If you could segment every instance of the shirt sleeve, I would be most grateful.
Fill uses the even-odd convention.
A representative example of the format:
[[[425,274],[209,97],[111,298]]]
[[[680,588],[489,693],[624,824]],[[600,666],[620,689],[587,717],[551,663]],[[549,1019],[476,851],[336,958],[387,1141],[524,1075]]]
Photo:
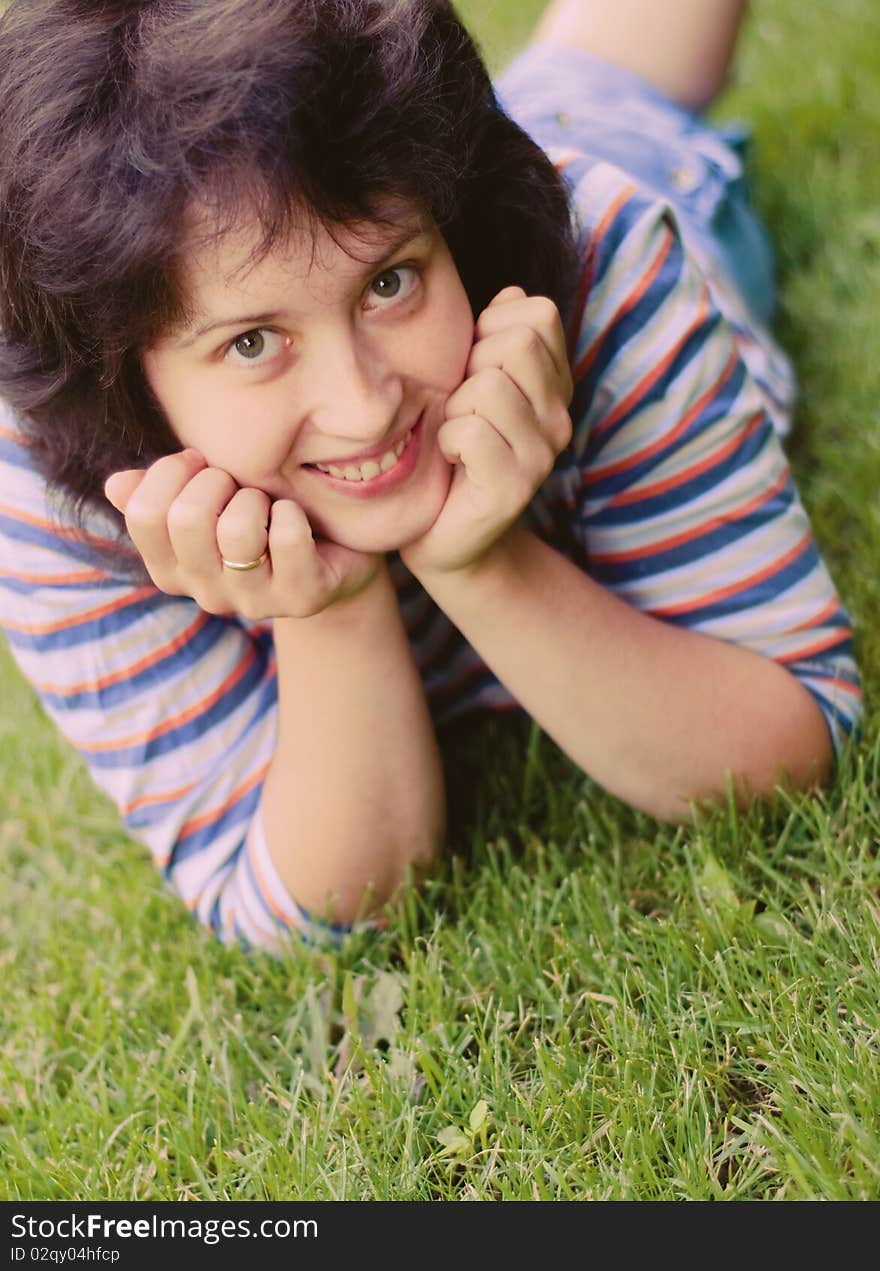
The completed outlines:
[[[277,691],[271,628],[206,614],[191,600],[168,596],[110,566],[76,535],[32,466],[12,416],[0,409],[0,623],[17,663],[61,733],[82,754],[96,785],[114,801],[130,833],[148,848],[169,885],[196,917],[229,942],[278,949],[293,932],[309,940],[336,936],[337,930],[310,917],[290,898],[269,858],[260,812],[261,787],[275,748]],[[96,515],[87,526],[95,541],[108,545],[114,537],[113,523]]]
[[[659,618],[749,648],[786,666],[815,698],[827,722],[837,752],[857,723],[860,709],[859,679],[853,656],[851,625],[818,550],[771,417],[771,405],[744,357],[740,336],[718,307],[706,278],[685,251],[672,214],[664,202],[643,196],[616,168],[601,163],[587,173],[575,188],[575,203],[583,221],[584,271],[569,333],[575,383],[573,441],[555,477],[555,495],[570,519],[572,547],[595,578],[634,606]]]

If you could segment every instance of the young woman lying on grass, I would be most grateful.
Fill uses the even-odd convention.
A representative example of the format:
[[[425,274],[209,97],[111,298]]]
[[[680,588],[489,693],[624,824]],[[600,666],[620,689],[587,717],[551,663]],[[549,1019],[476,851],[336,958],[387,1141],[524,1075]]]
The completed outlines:
[[[781,779],[800,789],[825,781],[857,715],[858,689],[847,620],[816,547],[779,443],[793,396],[789,366],[769,335],[773,273],[764,235],[749,206],[734,138],[709,127],[695,113],[722,85],[743,5],[733,0],[681,0],[617,3],[609,25],[599,4],[556,3],[494,93],[479,56],[446,0],[138,0],[15,0],[0,22],[0,392],[5,397],[0,474],[1,618],[15,656],[49,711],[188,907],[226,939],[275,948],[291,934],[322,935],[376,914],[442,850],[445,798],[436,727],[477,708],[524,708],[582,769],[615,794],[660,818],[686,818],[694,801],[769,793]]]

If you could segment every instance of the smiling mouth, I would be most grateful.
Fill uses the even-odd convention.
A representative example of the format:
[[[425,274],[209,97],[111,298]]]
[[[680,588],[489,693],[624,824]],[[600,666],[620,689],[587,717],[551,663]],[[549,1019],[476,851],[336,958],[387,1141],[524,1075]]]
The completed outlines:
[[[313,463],[305,466],[339,480],[343,480],[355,484],[365,484],[373,481],[391,471],[397,466],[413,435],[415,424],[396,443],[382,454],[358,464],[350,463],[343,465]]]

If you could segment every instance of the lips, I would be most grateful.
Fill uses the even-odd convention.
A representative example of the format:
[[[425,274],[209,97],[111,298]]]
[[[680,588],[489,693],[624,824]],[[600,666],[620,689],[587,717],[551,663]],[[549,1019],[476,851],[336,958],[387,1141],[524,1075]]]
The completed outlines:
[[[349,481],[369,481],[392,469],[396,465],[412,435],[412,427],[399,441],[378,456],[371,457],[358,463],[340,461],[338,464],[324,464],[316,463],[312,466],[319,471]]]
[[[314,463],[306,466],[307,470],[324,483],[336,490],[354,497],[371,497],[387,493],[406,479],[415,467],[420,450],[423,416],[392,446],[366,459],[361,459],[357,464],[344,460],[337,463]]]

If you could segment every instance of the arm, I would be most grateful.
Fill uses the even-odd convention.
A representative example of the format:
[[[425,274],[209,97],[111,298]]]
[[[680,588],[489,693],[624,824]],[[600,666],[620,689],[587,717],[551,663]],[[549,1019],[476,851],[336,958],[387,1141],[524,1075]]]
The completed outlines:
[[[82,756],[96,785],[115,804],[131,836],[147,847],[163,878],[194,916],[226,941],[278,950],[294,931],[324,939],[327,931],[296,904],[296,890],[313,865],[327,890],[344,891],[375,874],[374,905],[392,890],[408,859],[419,862],[433,852],[442,832],[442,779],[409,651],[399,647],[400,625],[385,574],[369,561],[334,562],[356,594],[350,606],[340,597],[337,627],[332,607],[314,618],[278,620],[273,643],[271,622],[247,622],[203,609],[187,595],[168,594],[78,542],[30,460],[13,418],[0,403],[0,623],[16,661],[61,733]],[[312,834],[308,857],[298,849],[307,827],[292,783],[302,755],[315,766],[348,763],[349,771],[332,788],[334,826]],[[99,511],[89,512],[88,533],[109,550],[118,540],[118,527]],[[144,474],[135,473],[114,482],[114,499],[124,505]],[[343,876],[328,877],[324,862],[330,828],[346,831],[333,841],[329,864]],[[298,685],[288,672],[298,675],[310,697],[305,711],[295,700]],[[302,658],[312,658],[318,645],[317,677],[310,681]],[[285,859],[294,859],[297,877],[284,885]],[[260,544],[240,543],[240,559],[259,553]],[[357,692],[373,712],[348,710]],[[300,746],[295,760],[284,758],[288,740]],[[250,608],[257,598],[238,591],[238,604]],[[289,700],[297,707],[290,716],[304,731],[286,726]],[[320,913],[323,893],[303,895]],[[267,818],[273,820],[271,851],[264,831]],[[356,789],[349,769],[361,755]],[[260,570],[237,580],[246,590]],[[225,612],[222,595],[204,596]],[[368,733],[368,744],[345,746]]]
[[[691,800],[725,796],[729,775],[740,797],[771,789],[785,775],[800,788],[826,778],[831,766],[830,724],[840,736],[857,715],[857,687],[848,646],[850,634],[756,387],[738,355],[730,328],[708,299],[706,285],[685,256],[662,210],[634,199],[621,205],[607,237],[620,241],[620,269],[604,260],[598,268],[576,352],[575,430],[560,435],[552,402],[568,401],[573,387],[561,369],[566,351],[562,331],[528,300],[490,307],[479,321],[468,378],[450,403],[448,453],[458,469],[446,506],[427,536],[401,553],[409,568],[506,686],[578,763],[620,796],[660,816],[681,817]],[[564,543],[578,567],[515,523],[538,488],[536,524],[565,523]],[[536,358],[515,326],[530,326],[550,355]],[[633,295],[645,316],[637,327],[632,321]],[[565,449],[544,490],[551,459]],[[501,392],[505,376],[519,392]]]
[[[259,822],[273,871],[297,907],[335,923],[348,923],[386,904],[405,880],[409,868],[429,865],[443,837],[444,805],[441,766],[427,708],[385,563],[328,543],[315,543],[304,515],[291,501],[272,502],[259,490],[240,490],[226,473],[206,467],[198,453],[188,451],[159,460],[149,471],[117,474],[108,482],[108,496],[125,514],[131,535],[154,581],[164,592],[194,596],[204,612],[273,620],[278,687],[276,736],[263,787]],[[254,560],[268,550],[268,558],[257,570],[224,570],[221,559]]]
[[[733,774],[738,796],[770,792],[784,772],[798,789],[826,779],[833,753],[824,717],[809,693],[781,666],[746,649],[658,621],[618,599],[522,526],[509,530],[473,569],[420,575],[421,582],[519,702],[576,763],[615,795],[661,819],[686,817],[691,802],[723,795],[726,774]]]
[[[441,767],[431,721],[387,570],[383,567],[365,590],[309,618],[275,618],[274,631],[279,687],[278,740],[263,790],[263,815],[269,850],[280,877],[296,900],[313,914],[348,924],[386,902],[406,880],[410,866],[418,872],[430,865],[443,839],[445,808]]]

